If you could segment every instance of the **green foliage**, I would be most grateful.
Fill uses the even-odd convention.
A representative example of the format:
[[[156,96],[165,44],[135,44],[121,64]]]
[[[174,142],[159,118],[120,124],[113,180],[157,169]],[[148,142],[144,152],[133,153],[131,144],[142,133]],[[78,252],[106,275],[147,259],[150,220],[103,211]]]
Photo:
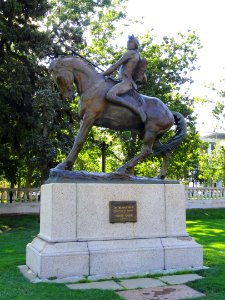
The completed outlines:
[[[148,77],[148,83],[145,89],[146,91],[148,90],[150,95],[155,94],[155,96],[166,100],[168,104],[173,104],[173,98],[170,92],[175,92],[175,94],[180,90],[181,86],[186,83],[192,83],[192,79],[190,76],[190,72],[196,69],[197,50],[201,47],[199,39],[194,32],[188,32],[187,35],[178,33],[176,37],[163,37],[162,41],[155,43],[151,33],[147,34],[141,41],[142,55],[146,57],[149,62],[147,75]]]
[[[47,177],[49,168],[53,167],[65,157],[71,149],[74,138],[79,127],[79,120],[75,104],[62,101],[57,92],[53,90],[48,78],[46,67],[42,63],[44,59],[51,58],[63,53],[65,49],[60,45],[61,41],[74,45],[77,50],[85,46],[85,33],[96,10],[100,10],[111,5],[111,0],[93,1],[44,1],[25,1],[13,0],[1,2],[0,7],[1,16],[0,21],[1,32],[0,49],[1,58],[0,65],[0,105],[2,116],[0,123],[0,151],[1,155],[0,162],[1,170],[0,174],[13,184],[32,185],[40,185]],[[47,16],[47,27],[42,27],[41,21]]]
[[[102,156],[104,151],[106,158],[106,172],[112,172],[116,170],[120,166],[124,159],[122,147],[120,140],[115,133],[110,130],[105,129],[101,128],[93,127],[83,148],[79,155],[74,168],[77,170],[85,170],[95,172],[102,172]]]
[[[117,37],[116,26],[126,15],[124,5],[126,1],[111,0],[89,1],[74,0],[62,1],[51,0],[33,1],[11,0],[0,2],[0,25],[1,29],[0,52],[0,107],[2,114],[0,122],[0,174],[13,184],[38,185],[44,181],[50,168],[54,166],[65,158],[71,148],[74,137],[79,129],[79,118],[77,114],[77,98],[71,103],[63,102],[49,82],[48,74],[44,63],[61,54],[71,53],[62,44],[67,44],[90,59],[101,65],[108,65],[116,61],[121,55],[124,50],[114,44]],[[198,162],[200,142],[195,129],[195,118],[193,114],[193,106],[194,100],[189,98],[182,90],[182,86],[192,82],[190,72],[196,68],[197,49],[201,46],[195,33],[189,32],[185,35],[180,33],[174,38],[165,37],[160,41],[155,42],[152,32],[141,38],[141,52],[149,61],[147,73],[148,83],[140,89],[140,93],[161,98],[172,110],[181,112],[186,118],[188,125],[188,137],[179,150],[174,153],[169,172],[171,178],[186,178],[188,173]],[[75,169],[85,169],[91,171],[101,171],[101,157],[103,150],[107,157],[106,172],[113,171],[139,152],[142,145],[136,132],[112,132],[100,129],[93,129],[75,165]],[[140,165],[135,169],[136,174],[154,176],[159,172],[160,159],[154,159]],[[104,141],[107,145],[106,149],[101,149]],[[171,137],[172,131],[165,138]]]
[[[197,131],[192,130],[191,132],[190,130],[187,136],[180,146],[176,149],[172,155],[171,161],[169,166],[168,171],[169,176],[173,179],[182,180],[186,180],[189,178],[190,174],[198,165],[199,160],[201,156],[201,150],[202,142],[200,139],[199,134],[195,132]]]
[[[200,170],[199,179],[204,181],[206,185],[213,186],[213,183],[221,180],[225,183],[225,148],[220,145],[221,144],[216,144],[215,148],[209,153],[205,150],[202,151],[199,161],[199,166]]]
[[[27,152],[23,154],[26,156],[27,164],[33,171],[32,173],[30,182],[36,185],[40,185],[48,177],[49,169],[52,168],[64,158],[66,153],[69,153],[73,143],[75,133],[74,129],[74,125],[79,126],[79,119],[76,111],[75,113],[72,106],[69,102],[63,101],[57,92],[53,90],[48,78],[43,78],[39,83],[40,86],[33,98],[34,117],[36,120],[35,127],[30,131],[25,146]]]
[[[225,107],[224,100],[222,101],[217,101],[215,106],[213,110],[213,116],[218,120],[223,120],[224,120],[225,116]],[[225,123],[222,121],[222,125],[223,124]]]
[[[225,89],[224,87],[225,79],[221,79],[223,80],[220,80],[219,84],[216,88],[214,84],[211,85],[212,90],[216,92],[220,98],[216,102],[214,107],[212,111],[213,116],[219,121],[220,121],[220,124],[219,124],[221,128],[225,129],[224,125],[225,111],[225,99],[224,101],[225,95]]]
[[[0,51],[0,106],[1,110],[0,129],[0,136],[1,152],[6,151],[0,162],[4,176],[12,185],[16,183],[19,175],[19,171],[24,163],[23,155],[26,142],[30,131],[35,125],[35,120],[33,114],[33,95],[35,94],[37,81],[43,74],[44,68],[39,65],[41,46],[46,44],[49,35],[38,30],[38,20],[42,19],[47,11],[48,7],[47,1],[26,1],[12,0],[10,1],[2,1],[0,5],[0,26],[1,30]]]
[[[61,54],[66,53],[67,49],[63,47],[63,43],[73,47],[77,51],[85,48],[87,43],[86,40],[89,37],[85,34],[89,32],[90,25],[93,19],[98,15],[105,9],[110,9],[111,5],[112,7],[116,6],[112,0],[102,0],[98,1],[92,0],[87,1],[79,0],[60,1],[56,0],[50,0],[51,8],[49,12],[47,23],[48,28],[51,32],[52,39],[54,40],[53,53],[57,54]]]
[[[125,18],[124,8],[124,4],[126,0],[121,1],[113,0],[109,7],[104,7],[100,10],[98,12],[90,22],[90,33],[89,42],[84,50],[84,54],[89,56],[96,61],[96,63],[101,65],[109,64],[113,62],[117,58],[119,58],[120,54],[118,51],[118,47],[115,44],[115,40],[117,36],[116,33],[116,24],[118,27],[118,22]]]

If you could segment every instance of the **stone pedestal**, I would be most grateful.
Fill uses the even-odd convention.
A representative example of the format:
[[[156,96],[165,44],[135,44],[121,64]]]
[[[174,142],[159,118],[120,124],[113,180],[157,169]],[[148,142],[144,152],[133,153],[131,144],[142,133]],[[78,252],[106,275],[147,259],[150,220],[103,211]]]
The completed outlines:
[[[94,183],[54,183],[41,186],[41,214],[40,233],[27,247],[27,266],[41,278],[55,277],[60,278],[75,276],[115,276],[137,274],[166,270],[179,270],[203,267],[203,248],[187,235],[185,221],[185,197],[184,186],[179,184]],[[109,201],[135,201],[137,206],[137,222],[109,223]]]

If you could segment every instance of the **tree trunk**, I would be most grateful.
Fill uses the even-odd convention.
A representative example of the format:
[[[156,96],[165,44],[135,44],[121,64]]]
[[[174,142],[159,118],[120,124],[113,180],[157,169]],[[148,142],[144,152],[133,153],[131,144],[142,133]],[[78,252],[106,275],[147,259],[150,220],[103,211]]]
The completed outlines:
[[[33,167],[32,169],[29,165],[28,167],[28,171],[27,172],[26,179],[25,188],[30,188],[32,179],[33,171]]]

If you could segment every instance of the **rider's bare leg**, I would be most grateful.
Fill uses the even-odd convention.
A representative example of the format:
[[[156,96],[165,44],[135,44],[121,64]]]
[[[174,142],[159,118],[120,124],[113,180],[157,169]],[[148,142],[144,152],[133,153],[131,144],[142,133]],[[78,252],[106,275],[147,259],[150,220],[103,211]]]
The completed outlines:
[[[141,119],[141,120],[144,124],[146,121],[146,115],[142,107],[137,107],[129,102],[118,96],[119,95],[125,94],[127,92],[131,89],[131,86],[129,86],[123,85],[123,82],[121,82],[110,89],[106,96],[106,99],[116,104],[121,105],[127,107],[135,113],[139,115]]]

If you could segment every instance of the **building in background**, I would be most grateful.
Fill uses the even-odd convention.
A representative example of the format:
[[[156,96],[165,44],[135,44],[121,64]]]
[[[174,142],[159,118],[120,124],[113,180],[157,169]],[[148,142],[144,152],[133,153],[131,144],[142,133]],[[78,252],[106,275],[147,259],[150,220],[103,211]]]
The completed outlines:
[[[203,141],[208,143],[208,147],[207,151],[209,156],[210,156],[212,151],[214,150],[216,145],[220,145],[219,146],[224,148],[225,151],[225,133],[213,132],[209,133],[207,133],[201,136],[201,138]],[[214,182],[214,187],[218,187],[221,188],[223,183],[221,179],[220,181],[216,182]]]

